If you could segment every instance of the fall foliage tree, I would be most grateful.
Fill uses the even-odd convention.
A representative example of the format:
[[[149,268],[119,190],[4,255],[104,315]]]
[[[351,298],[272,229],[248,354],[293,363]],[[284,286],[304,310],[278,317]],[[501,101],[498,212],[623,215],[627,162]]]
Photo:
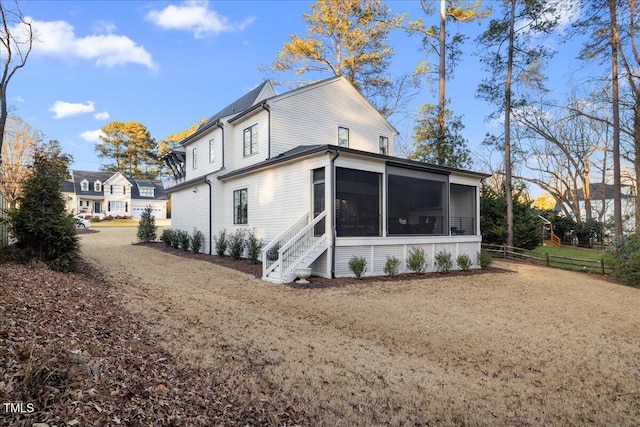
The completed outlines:
[[[0,193],[7,202],[9,207],[15,207],[18,198],[21,194],[23,185],[29,173],[29,166],[32,161],[33,154],[38,145],[42,136],[40,132],[32,127],[30,124],[15,116],[9,116],[4,130],[4,147],[1,158],[2,158],[0,172]]]
[[[272,64],[270,69],[277,72],[294,71],[298,76],[309,75],[312,79],[318,75],[329,74],[344,77],[370,101],[385,117],[395,112],[411,94],[411,90],[419,84],[413,75],[405,75],[394,81],[387,75],[393,53],[387,42],[388,35],[393,28],[397,28],[402,17],[393,15],[388,7],[379,0],[317,0],[312,6],[311,14],[304,14],[303,18],[307,25],[307,34],[305,38],[295,34],[291,35]]]
[[[100,169],[106,172],[120,172],[129,177],[135,178],[150,179],[157,177],[161,165],[157,150],[157,144],[145,126],[138,122],[126,122],[114,121],[105,126],[101,130],[104,135],[100,139],[95,148],[100,158],[112,160]]]
[[[168,153],[184,139],[193,134],[198,130],[198,128],[208,120],[207,118],[203,118],[194,123],[188,128],[178,132],[169,135],[163,139],[158,142],[158,152],[160,157]]]
[[[0,59],[2,68],[0,72],[0,154],[2,151],[5,131],[5,127],[8,116],[7,95],[7,88],[12,78],[19,69],[24,67],[31,52],[34,39],[34,34],[32,28],[31,23],[25,19],[18,5],[17,1],[13,2],[13,7],[7,7],[7,2],[0,1]]]

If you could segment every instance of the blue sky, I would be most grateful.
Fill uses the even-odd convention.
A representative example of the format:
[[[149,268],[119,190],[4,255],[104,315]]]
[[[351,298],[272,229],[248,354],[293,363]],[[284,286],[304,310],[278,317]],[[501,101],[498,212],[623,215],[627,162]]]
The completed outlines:
[[[267,75],[259,70],[259,66],[268,66],[291,33],[306,34],[302,14],[310,11],[311,1],[228,1],[206,2],[154,1],[26,1],[20,3],[23,13],[34,21],[39,39],[25,68],[17,72],[9,87],[8,102],[14,113],[44,133],[46,138],[60,140],[64,151],[74,156],[73,169],[96,170],[101,166],[94,149],[99,129],[113,120],[142,122],[157,140],[184,129],[200,119],[210,116],[260,83]],[[476,88],[484,74],[476,56],[466,54],[447,90],[454,113],[462,115],[471,149],[479,154],[486,150],[480,143],[488,131],[499,131],[496,125],[485,120],[494,107],[475,98]],[[409,72],[424,58],[419,38],[397,32],[392,35],[391,44],[395,51],[393,66],[394,72]],[[567,64],[574,61],[577,51],[573,46],[562,45],[563,52],[550,64],[554,83],[560,89],[570,77]],[[407,12],[412,19],[422,16],[418,1],[387,1],[393,12]],[[409,113],[416,110],[421,102],[435,102],[436,97],[427,84],[411,104]],[[391,117],[393,123],[401,133],[410,136],[412,118]],[[476,24],[467,24],[459,27],[473,38],[484,28]],[[477,51],[475,45],[470,41],[467,52]],[[476,162],[475,171],[484,167]]]

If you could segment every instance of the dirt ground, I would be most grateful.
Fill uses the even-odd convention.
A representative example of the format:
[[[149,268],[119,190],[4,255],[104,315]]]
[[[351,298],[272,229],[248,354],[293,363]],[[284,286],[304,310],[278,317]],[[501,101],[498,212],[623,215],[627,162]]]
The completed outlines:
[[[123,306],[148,325],[162,349],[187,365],[237,379],[260,399],[287,401],[295,411],[307,413],[310,425],[472,425],[476,426],[583,425],[638,425],[640,408],[640,290],[606,282],[599,277],[520,264],[498,263],[510,272],[391,282],[371,282],[319,289],[303,289],[270,284],[243,273],[198,260],[179,257],[148,247],[134,245],[136,228],[106,229],[81,236],[84,257],[101,269],[118,292]]]

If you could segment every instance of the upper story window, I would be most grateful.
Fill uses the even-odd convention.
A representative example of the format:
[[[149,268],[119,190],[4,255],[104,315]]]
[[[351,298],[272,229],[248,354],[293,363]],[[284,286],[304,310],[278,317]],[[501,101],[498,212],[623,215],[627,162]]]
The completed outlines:
[[[215,150],[214,141],[215,141],[213,138],[209,140],[209,162],[212,163],[214,162],[215,158]]]
[[[81,191],[89,191],[89,182],[87,180],[83,180],[82,182],[81,180]]]
[[[94,192],[101,192],[102,190],[102,186],[100,181],[95,181],[94,184]]]
[[[234,191],[233,195],[234,213],[234,224],[248,224],[248,192],[246,188],[238,190]]]
[[[126,187],[122,185],[111,185],[110,188],[110,194],[126,194]]]
[[[140,187],[140,196],[145,197],[154,197],[154,188],[152,187]]]
[[[243,136],[243,152],[245,157],[254,154],[258,152],[258,125],[256,124],[248,128],[244,129]]]
[[[192,151],[192,169],[197,169],[197,147],[194,147]]]
[[[379,136],[379,153],[385,155],[389,154],[388,153],[388,143],[389,145],[388,137],[383,136]]]
[[[349,147],[349,129],[344,127],[338,127],[338,146],[343,147]]]

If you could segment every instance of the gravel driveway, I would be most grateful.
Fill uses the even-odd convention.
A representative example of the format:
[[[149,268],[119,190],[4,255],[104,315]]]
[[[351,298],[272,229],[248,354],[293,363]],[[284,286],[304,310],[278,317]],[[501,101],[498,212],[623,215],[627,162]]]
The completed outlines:
[[[608,283],[599,277],[526,265],[501,263],[512,273],[493,273],[467,277],[447,277],[391,283],[377,283],[325,289],[297,289],[269,284],[242,273],[200,261],[177,257],[151,248],[134,245],[136,228],[113,228],[81,236],[84,256],[102,269],[120,292],[126,308],[145,319],[156,334],[163,337],[160,345],[186,363],[235,376],[256,395],[268,399],[275,394],[290,401],[291,406],[317,415],[317,424],[332,425],[428,424],[451,425],[633,425],[640,417],[640,290]]]

